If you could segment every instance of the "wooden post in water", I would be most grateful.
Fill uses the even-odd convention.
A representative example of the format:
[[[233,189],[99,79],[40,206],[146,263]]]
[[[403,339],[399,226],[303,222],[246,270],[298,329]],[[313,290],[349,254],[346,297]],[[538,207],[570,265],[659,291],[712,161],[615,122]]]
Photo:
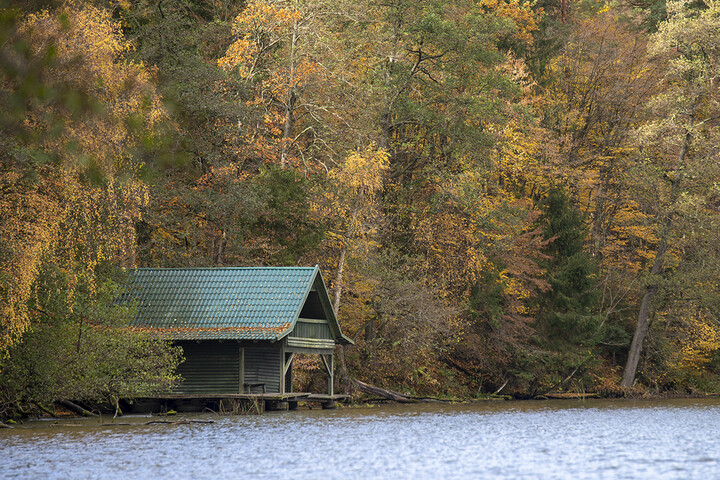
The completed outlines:
[[[287,411],[289,406],[287,401],[275,400],[265,400],[265,411]]]

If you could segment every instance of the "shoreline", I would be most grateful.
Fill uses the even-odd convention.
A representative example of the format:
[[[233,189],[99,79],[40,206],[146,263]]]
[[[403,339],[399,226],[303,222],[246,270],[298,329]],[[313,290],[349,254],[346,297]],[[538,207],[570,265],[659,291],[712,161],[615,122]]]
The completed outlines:
[[[478,397],[442,397],[420,396],[406,396],[407,401],[398,401],[391,398],[364,396],[350,397],[349,401],[337,404],[340,408],[349,409],[381,405],[392,405],[451,404],[455,405],[464,404],[479,404],[487,402],[502,402],[506,401],[519,402],[578,400],[663,400],[720,398],[720,392],[696,393],[672,392],[663,392],[659,393],[635,390],[627,390],[623,396],[617,392],[609,395],[596,392],[574,393],[569,392],[538,395],[533,397],[506,395],[490,395]],[[18,420],[8,419],[0,420],[0,429],[9,428],[30,421],[62,420],[77,418],[86,418],[60,405],[55,405],[52,410],[48,409],[39,410]],[[166,418],[182,413],[214,413],[220,415],[233,415],[229,413],[220,413],[208,410],[193,412],[174,412],[168,413],[158,412],[136,413],[130,412],[125,415],[143,415]],[[113,416],[113,413],[98,409],[98,416]],[[302,410],[315,410],[301,402]],[[124,416],[120,414],[116,418]]]

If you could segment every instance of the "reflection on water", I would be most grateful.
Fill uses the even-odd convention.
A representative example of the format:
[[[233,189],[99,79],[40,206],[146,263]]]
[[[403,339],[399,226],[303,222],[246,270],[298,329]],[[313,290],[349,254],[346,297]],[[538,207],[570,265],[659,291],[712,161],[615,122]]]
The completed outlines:
[[[261,416],[182,416],[186,418],[216,419],[215,424],[163,425],[141,425],[149,419],[136,417],[121,419],[134,425],[101,427],[96,419],[67,420],[56,426],[51,422],[37,422],[10,430],[0,430],[0,478],[304,478],[481,478],[485,479],[586,478],[631,479],[640,478],[714,479],[720,476],[720,442],[716,441],[720,422],[720,399],[648,401],[560,401],[492,402],[469,405],[422,405],[267,413]]]

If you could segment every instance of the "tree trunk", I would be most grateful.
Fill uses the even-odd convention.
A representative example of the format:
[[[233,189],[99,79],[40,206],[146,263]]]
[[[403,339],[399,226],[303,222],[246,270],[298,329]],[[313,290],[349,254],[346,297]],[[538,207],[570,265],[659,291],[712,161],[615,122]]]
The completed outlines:
[[[289,90],[286,106],[286,115],[281,144],[280,163],[282,169],[286,169],[288,164],[288,152],[292,139],[294,124],[294,115],[295,93],[293,87]]]
[[[294,24],[292,33],[289,63],[288,90],[285,106],[285,120],[280,148],[280,164],[282,169],[287,168],[288,161],[287,157],[289,148],[292,141],[294,126],[294,109],[296,101],[295,82],[295,66],[296,48],[298,37],[298,23],[296,19]]]
[[[643,343],[649,327],[650,304],[657,290],[657,286],[653,285],[647,287],[642,299],[636,327],[632,342],[628,353],[628,357],[624,371],[622,380],[620,385],[623,387],[631,387],[634,383]]]
[[[389,106],[381,115],[380,123],[381,129],[381,133],[379,143],[379,147],[384,150],[389,151],[390,144],[391,126],[391,114]]]
[[[215,266],[216,265],[222,266],[224,263],[224,253],[226,241],[226,231],[223,229],[220,234],[217,238],[217,250],[213,258]],[[213,239],[213,248],[215,248],[216,243]]]
[[[341,298],[342,290],[343,275],[347,252],[347,246],[343,245],[338,262],[338,268],[334,284],[335,288],[334,297],[333,310],[337,318],[339,311],[339,306]]]
[[[335,280],[335,287],[333,309],[336,319],[339,312],[339,308],[342,291],[344,267],[345,266],[347,251],[347,246],[343,245],[338,263],[338,268]],[[344,345],[338,345],[337,350],[339,363],[341,370],[342,381],[344,388],[345,394],[351,394],[352,390],[352,384],[347,369],[344,353]]]
[[[625,387],[630,387],[634,384],[644,340],[648,331],[651,308],[651,303],[658,289],[655,279],[651,279],[651,284],[647,286],[641,302],[637,323],[630,348],[628,353],[628,357],[620,386]],[[652,277],[660,275],[664,266],[664,259],[668,246],[668,239],[673,217],[672,211],[678,199],[683,174],[681,170],[684,166],[691,139],[691,134],[689,129],[685,134],[675,167],[675,173],[676,177],[672,182],[670,196],[668,204],[668,211],[665,216],[662,227],[660,240],[654,262],[650,273]]]
[[[654,279],[651,279],[651,284],[647,286],[644,294],[642,298],[636,326],[629,352],[621,383],[621,387],[631,387],[634,383],[643,343],[649,328],[649,321],[651,309],[651,303],[658,289]],[[672,215],[668,214],[664,223],[660,241],[654,262],[651,271],[651,277],[655,277],[661,273],[664,265],[664,257],[667,249],[669,230],[671,225]],[[671,194],[671,200],[674,195],[677,181],[673,183],[673,191]]]
[[[377,320],[374,316],[365,326],[364,333],[364,338],[366,343],[371,343],[376,339],[377,333]]]

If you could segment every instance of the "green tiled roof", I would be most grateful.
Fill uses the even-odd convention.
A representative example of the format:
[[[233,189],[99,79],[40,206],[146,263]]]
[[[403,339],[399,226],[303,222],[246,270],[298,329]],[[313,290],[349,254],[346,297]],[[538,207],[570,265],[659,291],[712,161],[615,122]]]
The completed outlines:
[[[292,267],[262,268],[198,268],[176,269],[138,269],[131,272],[128,288],[123,298],[123,302],[138,301],[138,313],[133,322],[134,327],[152,332],[163,338],[175,340],[245,339],[258,340],[278,340],[289,333],[299,315],[306,298],[319,273],[318,267]]]

